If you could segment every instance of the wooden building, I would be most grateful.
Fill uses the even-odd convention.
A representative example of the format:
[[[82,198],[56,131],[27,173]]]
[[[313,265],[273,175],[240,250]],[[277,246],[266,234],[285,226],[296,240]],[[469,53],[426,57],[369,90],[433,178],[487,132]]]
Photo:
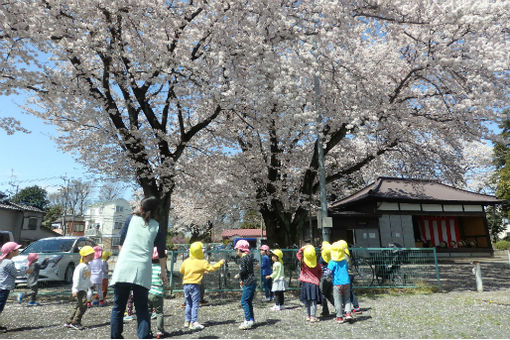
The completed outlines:
[[[398,178],[380,177],[374,182],[356,193],[330,204],[328,215],[333,218],[331,240],[345,239],[348,243],[363,247],[386,247],[391,243],[397,243],[404,247],[436,247],[440,256],[459,256],[492,255],[492,249],[485,211],[486,206],[501,203],[493,196],[480,194],[460,189],[431,180],[403,179]]]

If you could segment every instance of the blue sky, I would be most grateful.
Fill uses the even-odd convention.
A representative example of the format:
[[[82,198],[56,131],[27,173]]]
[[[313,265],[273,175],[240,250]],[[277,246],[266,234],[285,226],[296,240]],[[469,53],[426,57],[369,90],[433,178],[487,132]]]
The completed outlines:
[[[53,192],[60,186],[64,184],[62,177],[66,176],[70,179],[90,180],[94,178],[83,165],[74,160],[72,154],[59,150],[56,143],[50,138],[57,135],[56,129],[52,126],[44,123],[41,119],[31,115],[23,113],[19,106],[23,104],[23,96],[0,96],[0,117],[15,117],[25,129],[30,130],[30,134],[18,132],[9,136],[4,130],[0,129],[0,176],[0,191],[6,192],[14,188],[8,183],[12,181],[21,188],[36,185],[44,188],[49,192]]]

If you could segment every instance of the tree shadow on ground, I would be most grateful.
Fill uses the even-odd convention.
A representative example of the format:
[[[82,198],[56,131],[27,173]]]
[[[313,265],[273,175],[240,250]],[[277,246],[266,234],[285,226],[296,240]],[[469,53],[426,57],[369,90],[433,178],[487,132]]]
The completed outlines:
[[[96,324],[84,327],[87,329],[93,329],[102,327],[107,326],[111,325],[110,324],[110,321],[106,322],[100,324]]]
[[[52,324],[54,325],[38,326],[30,326],[15,328],[8,329],[7,328],[6,333],[13,332],[18,332],[31,330],[38,329],[48,328],[60,326],[60,324]]]

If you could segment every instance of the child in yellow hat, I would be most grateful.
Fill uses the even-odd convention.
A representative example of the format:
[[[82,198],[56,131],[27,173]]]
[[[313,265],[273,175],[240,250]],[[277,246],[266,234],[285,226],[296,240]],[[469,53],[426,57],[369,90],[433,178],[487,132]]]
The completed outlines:
[[[305,304],[306,314],[306,320],[312,322],[318,322],[319,320],[316,316],[316,311],[317,303],[321,303],[320,280],[322,273],[321,265],[317,260],[315,248],[313,245],[307,245],[301,248],[300,248],[296,255],[301,265],[301,269],[299,281],[302,282],[300,296],[300,300]]]
[[[349,255],[349,252],[347,248],[347,243],[343,240],[335,242],[331,245],[331,259],[328,264],[328,268],[333,272],[333,282],[334,288],[333,293],[335,305],[335,309],[337,314],[336,322],[343,323],[344,321],[353,322],[351,301],[350,298],[350,281],[348,273],[348,264],[345,254]],[[345,320],[342,313],[342,301],[343,301],[345,313]]]
[[[70,315],[68,322],[65,323],[65,327],[77,330],[82,330],[84,329],[80,322],[87,309],[87,292],[91,286],[90,278],[91,274],[89,263],[94,257],[95,251],[91,246],[85,246],[80,249],[79,253],[81,257],[80,264],[75,269],[73,273],[72,296],[77,302]]]
[[[272,292],[274,293],[275,305],[270,310],[276,311],[280,311],[284,309],[284,292],[286,289],[286,283],[284,273],[283,256],[283,252],[279,249],[270,250],[271,259],[273,260],[272,274],[266,276],[266,279],[273,279],[272,288]]]
[[[320,281],[320,285],[322,304],[322,311],[321,316],[329,316],[330,312],[329,313],[328,300],[334,307],[333,288],[333,273],[327,268],[328,264],[331,259],[331,244],[327,241],[323,241],[321,248],[321,255],[318,262],[322,265],[322,276]]]
[[[183,276],[183,288],[186,301],[185,316],[185,320],[184,327],[194,330],[204,329],[204,326],[197,321],[200,297],[200,286],[204,273],[216,271],[224,264],[225,260],[223,259],[212,265],[204,258],[203,245],[201,242],[195,242],[190,245],[189,253],[190,255],[181,265],[180,272]]]

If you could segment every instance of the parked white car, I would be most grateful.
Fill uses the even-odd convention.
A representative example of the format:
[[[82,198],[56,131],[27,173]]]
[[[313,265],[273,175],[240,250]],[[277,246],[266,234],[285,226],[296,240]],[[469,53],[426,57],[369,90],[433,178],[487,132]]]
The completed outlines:
[[[32,243],[28,246],[17,256],[13,258],[18,274],[16,279],[16,283],[22,283],[26,282],[27,257],[29,253],[35,253],[39,254],[39,263],[42,263],[44,259],[49,258],[49,264],[45,269],[41,269],[39,279],[41,281],[61,281],[72,282],[73,271],[80,261],[79,249],[85,245],[94,246],[97,244],[91,239],[87,237],[69,236],[71,237],[53,237],[41,239]]]

